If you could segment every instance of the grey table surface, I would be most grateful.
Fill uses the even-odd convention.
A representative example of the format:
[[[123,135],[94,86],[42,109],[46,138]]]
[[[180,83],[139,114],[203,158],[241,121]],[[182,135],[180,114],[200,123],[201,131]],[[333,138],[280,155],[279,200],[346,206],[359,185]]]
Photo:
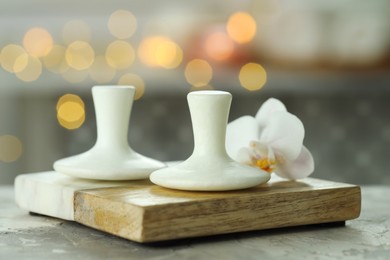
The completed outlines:
[[[333,226],[319,225],[240,233],[209,237],[188,239],[143,245],[113,236],[81,225],[76,223],[38,215],[31,214],[19,208],[14,204],[13,186],[0,186],[0,259],[390,259],[390,186],[376,186],[362,187],[362,212],[360,217],[355,220],[347,221],[346,226]]]

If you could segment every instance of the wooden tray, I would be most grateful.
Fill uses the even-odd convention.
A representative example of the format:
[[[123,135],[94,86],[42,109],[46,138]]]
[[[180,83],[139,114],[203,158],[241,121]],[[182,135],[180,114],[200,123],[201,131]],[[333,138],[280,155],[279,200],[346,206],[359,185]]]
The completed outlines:
[[[360,215],[361,201],[360,187],[355,186],[313,179],[307,179],[301,182],[278,181],[254,188],[240,191],[228,192],[187,192],[171,190],[152,185],[146,182],[130,187],[120,187],[78,191],[75,195],[75,221],[94,228],[128,239],[139,242],[148,242],[247,231],[311,224],[345,221],[356,218]]]
[[[359,186],[309,178],[299,181],[285,181],[274,176],[269,183],[250,189],[226,192],[189,192],[172,190],[153,185],[148,181],[118,182],[99,182],[74,179],[53,172],[34,174],[26,174],[18,177],[15,183],[16,200],[20,207],[32,212],[76,221],[87,226],[113,234],[120,237],[139,242],[150,242],[237,232],[313,224],[339,222],[357,218],[361,209],[361,192]]]

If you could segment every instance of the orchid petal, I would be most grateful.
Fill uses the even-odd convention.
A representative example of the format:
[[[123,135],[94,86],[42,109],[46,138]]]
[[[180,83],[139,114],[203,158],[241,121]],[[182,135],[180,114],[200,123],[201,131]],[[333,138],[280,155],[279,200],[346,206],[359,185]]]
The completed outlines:
[[[290,180],[302,179],[310,175],[314,170],[314,160],[311,153],[310,152],[305,146],[302,146],[302,149],[300,154],[296,160],[292,161],[286,161],[282,164],[278,164],[275,173],[279,176],[283,178],[292,179]]]
[[[287,112],[287,110],[284,104],[279,100],[274,98],[270,98],[265,102],[263,104],[258,111],[255,117],[261,128],[264,127],[267,121],[271,116],[274,112]]]
[[[268,121],[261,134],[259,141],[262,143],[268,144],[274,151],[275,153],[280,155],[286,160],[295,160],[299,156],[303,144],[304,134],[304,127],[301,121],[295,116],[287,112],[274,112],[272,116],[268,120]]]
[[[231,122],[227,125],[226,134],[226,148],[227,152],[231,158],[236,159],[238,155],[238,151],[243,147],[248,147],[251,140],[258,140],[258,125],[254,117],[248,116],[243,116]]]
[[[237,158],[235,160],[242,163],[249,164],[250,164],[252,160],[253,152],[250,148],[244,147],[240,149],[237,154]]]

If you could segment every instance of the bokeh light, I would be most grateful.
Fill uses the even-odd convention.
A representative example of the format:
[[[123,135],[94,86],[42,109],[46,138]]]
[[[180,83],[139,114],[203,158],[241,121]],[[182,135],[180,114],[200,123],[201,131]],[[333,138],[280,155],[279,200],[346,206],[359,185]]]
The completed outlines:
[[[21,46],[13,44],[9,44],[4,47],[1,51],[0,55],[1,65],[3,69],[11,73],[15,73],[14,68],[15,70],[15,64],[18,58],[24,55],[26,55],[26,51]],[[19,71],[25,68],[21,68],[20,59],[18,62],[17,68]],[[27,61],[26,64],[24,65],[27,65]]]
[[[70,44],[66,50],[65,55],[66,60],[69,66],[69,67],[73,68],[77,70],[81,70],[88,69],[92,64],[93,63],[95,54],[93,49],[89,43],[82,41],[75,41]]]
[[[189,62],[186,66],[185,71],[185,77],[188,83],[196,87],[200,87],[208,85],[208,84],[212,78],[213,72],[212,68],[208,62],[204,60],[200,59],[194,59]]]
[[[69,102],[73,102],[77,103],[84,109],[85,106],[83,101],[78,95],[72,94],[65,94],[58,99],[56,107],[57,112],[64,103]]]
[[[91,67],[89,72],[91,79],[97,82],[98,83],[106,83],[111,81],[114,77],[116,73],[115,69],[112,68],[107,62],[106,58],[103,56],[96,56],[94,62]]]
[[[239,12],[232,14],[229,19],[227,25],[227,30],[228,34],[231,38],[232,39],[238,43],[242,44],[250,42],[254,37],[256,33],[256,23],[254,19],[250,14],[243,12]]]
[[[18,56],[14,63],[13,70],[14,73],[16,73],[20,72],[25,69],[28,63],[29,59],[29,55],[27,53],[21,54],[23,55]]]
[[[65,94],[58,100],[56,110],[57,108],[57,118],[60,125],[65,128],[70,130],[79,128],[83,124],[85,120],[85,112],[84,103],[80,97],[76,95],[72,94]]]
[[[170,39],[166,37],[160,36],[153,36],[144,38],[139,46],[138,53],[140,60],[145,64],[152,67],[160,67],[168,69],[176,68],[182,62],[183,56],[183,52],[179,45]]]
[[[52,72],[57,73],[62,73],[66,71],[69,67],[65,59],[65,53],[66,49],[64,46],[58,45],[53,45],[53,47],[51,51],[42,59],[45,67]]]
[[[91,30],[88,24],[81,20],[71,20],[64,25],[62,32],[62,37],[64,41],[66,44],[70,44],[73,42],[77,41],[90,42],[91,38]]]
[[[127,85],[134,86],[136,89],[136,91],[134,99],[137,100],[141,98],[144,94],[145,90],[145,84],[143,79],[139,76],[135,74],[129,73],[127,73],[120,77],[120,78],[118,81],[118,85]]]
[[[241,69],[239,73],[239,80],[241,84],[241,86],[250,91],[261,90],[259,89],[263,88],[266,83],[267,79],[267,75],[266,71],[260,64],[254,63],[246,63]]]
[[[125,39],[129,38],[133,35],[136,30],[137,26],[137,21],[135,17],[130,11],[124,10],[118,10],[114,12],[113,12],[110,17],[108,23],[108,28],[111,34],[115,37],[119,39]]]
[[[15,73],[18,78],[23,81],[28,82],[34,81],[38,79],[42,73],[42,65],[40,60],[37,57],[25,55],[19,57],[16,62],[15,65],[16,66],[19,64],[18,60],[22,58],[23,60],[22,64],[26,63],[26,65],[23,70],[16,72]],[[24,61],[26,60],[27,62]]]
[[[232,56],[234,49],[234,44],[233,42],[225,32],[220,31],[216,31],[208,35],[205,41],[205,48],[206,52],[209,56],[215,60],[219,61],[223,61],[228,59]]]
[[[180,65],[181,62],[183,57],[183,53],[181,48],[175,43],[172,41],[163,41],[158,47],[155,54],[156,56],[156,61],[158,65],[164,68],[169,69],[175,68]]]
[[[23,150],[23,147],[21,142],[16,136],[10,135],[3,135],[1,136],[0,137],[0,162],[3,162],[8,163],[13,162],[19,159],[22,154]]]
[[[125,69],[131,66],[134,61],[135,57],[135,52],[131,44],[127,42],[118,40],[109,44],[109,45],[106,50],[105,55],[108,64],[115,69]]]
[[[34,27],[27,31],[23,39],[23,45],[26,51],[31,55],[37,57],[41,57],[46,55],[49,53],[53,46],[53,39],[51,35],[46,29],[37,27]]]

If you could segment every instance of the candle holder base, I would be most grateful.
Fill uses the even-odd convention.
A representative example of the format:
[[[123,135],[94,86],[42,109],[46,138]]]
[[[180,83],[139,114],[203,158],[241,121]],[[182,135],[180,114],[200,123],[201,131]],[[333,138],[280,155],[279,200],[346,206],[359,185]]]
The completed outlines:
[[[92,148],[92,149],[84,153],[59,160],[54,163],[54,169],[58,172],[71,176],[80,178],[102,180],[133,180],[146,179],[149,177],[150,173],[158,169],[165,167],[164,163],[148,158],[132,151],[124,152],[120,154],[116,153],[113,154],[108,151],[100,151],[97,149]]]
[[[96,86],[92,88],[93,99],[96,113],[98,137],[95,146],[88,151],[78,155],[56,161],[54,164],[54,169],[59,172],[71,176],[81,178],[103,180],[132,180],[145,179],[149,177],[150,173],[158,169],[165,167],[165,164],[156,160],[148,158],[137,153],[131,149],[127,141],[128,130],[128,126],[135,92],[135,88],[131,86]]]
[[[222,164],[216,165],[206,165],[200,160],[190,160],[190,159],[182,163],[168,168],[157,170],[151,174],[150,179],[154,184],[173,189],[196,191],[218,191],[235,190],[249,188],[264,183],[268,182],[270,178],[270,174],[255,168],[248,166],[242,165],[233,161],[227,161]]]

